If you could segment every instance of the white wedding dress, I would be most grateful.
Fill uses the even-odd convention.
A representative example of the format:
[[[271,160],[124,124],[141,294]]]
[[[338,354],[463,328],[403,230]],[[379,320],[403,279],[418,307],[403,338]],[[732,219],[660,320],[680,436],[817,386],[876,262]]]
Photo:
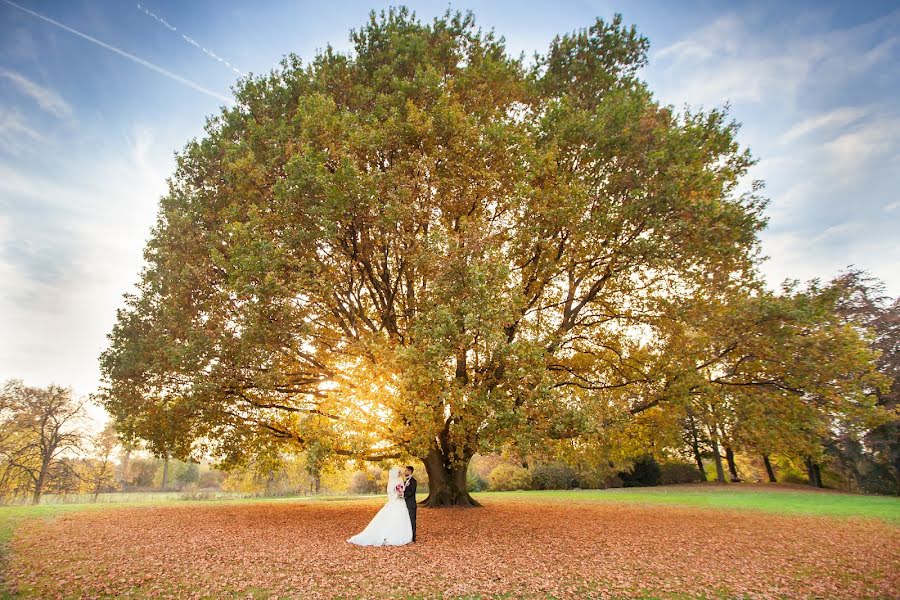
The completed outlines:
[[[372,519],[362,532],[346,540],[354,544],[364,546],[403,545],[412,542],[412,531],[409,513],[403,498],[398,497],[394,487],[401,482],[398,467],[390,469],[387,487],[388,501]]]

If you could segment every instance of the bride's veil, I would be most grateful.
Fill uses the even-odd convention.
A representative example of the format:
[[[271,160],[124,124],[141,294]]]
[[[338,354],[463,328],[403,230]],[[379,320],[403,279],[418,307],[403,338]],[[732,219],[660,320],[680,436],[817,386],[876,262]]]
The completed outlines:
[[[400,475],[400,471],[399,467],[392,467],[389,472],[386,490],[387,495],[390,500],[395,497],[394,489],[397,484],[401,482]]]

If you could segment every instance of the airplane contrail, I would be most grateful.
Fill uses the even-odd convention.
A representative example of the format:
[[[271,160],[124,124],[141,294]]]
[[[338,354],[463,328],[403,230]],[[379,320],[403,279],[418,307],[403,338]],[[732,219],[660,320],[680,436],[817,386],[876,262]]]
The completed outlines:
[[[245,75],[242,71],[228,61],[214,53],[213,51],[201,45],[193,39],[183,33],[178,32],[177,28],[169,23],[163,18],[154,13],[144,6],[137,2],[137,9],[153,19],[173,33],[178,33],[184,41],[205,53],[206,55],[223,64],[234,72],[241,76]]]
[[[10,0],[0,0],[4,3],[80,37],[158,73],[195,90],[222,101],[229,105],[233,103],[233,99],[203,87],[190,80],[128,52],[122,50],[93,37],[15,3]]]

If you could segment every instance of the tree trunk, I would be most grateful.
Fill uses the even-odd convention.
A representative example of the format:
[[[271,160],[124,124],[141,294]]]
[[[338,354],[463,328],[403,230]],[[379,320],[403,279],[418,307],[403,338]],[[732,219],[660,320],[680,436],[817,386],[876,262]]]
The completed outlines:
[[[896,487],[895,495],[900,496],[900,443],[894,442],[888,446],[888,456],[893,456],[893,464]],[[888,431],[896,431],[893,427]]]
[[[120,485],[123,491],[125,491],[126,486],[128,483],[128,471],[130,460],[131,450],[130,448],[125,451],[121,464],[121,468]]]
[[[42,472],[37,481],[35,482],[35,486],[32,501],[32,505],[38,505],[40,501],[42,493],[44,475]]]
[[[731,482],[737,482],[741,481],[738,475],[734,458],[734,453],[731,447],[726,446],[725,449],[726,453],[726,457],[731,477]]]
[[[92,502],[95,503],[97,502],[100,491],[101,485],[101,480],[99,476],[98,476],[97,480],[94,485]]]
[[[708,480],[702,460],[702,458],[698,450],[695,447],[694,453],[694,457],[701,477],[704,482],[708,481]]]
[[[814,487],[822,488],[821,475],[819,467],[811,458],[807,458],[805,461],[807,469],[809,484]]]
[[[169,460],[167,456],[164,461],[164,467],[162,481],[162,490],[165,491],[168,487],[168,482]]]
[[[46,453],[42,458],[41,467],[39,474],[35,481],[35,486],[32,501],[32,505],[38,505],[40,501],[50,464],[50,453]]]
[[[694,420],[692,415],[688,415],[690,434],[691,432],[691,443],[690,443],[694,458],[703,481],[708,481],[708,479],[704,467],[700,450],[700,445],[699,438]]]
[[[776,483],[777,479],[773,468],[768,455],[764,453],[762,456],[764,465],[766,469],[769,480],[772,483]]]
[[[817,463],[813,463],[813,468],[815,473],[816,481],[816,486],[820,488],[824,488],[821,475],[820,465]]]
[[[109,459],[108,455],[104,459],[99,470],[97,471],[96,475],[96,479],[93,492],[93,502],[96,503],[102,486],[103,480],[107,473],[107,470],[109,466]]]
[[[714,456],[717,474],[717,482],[722,484],[726,483],[725,478],[724,471],[722,463],[722,459],[719,450],[719,445],[717,440],[714,436],[711,442]]]
[[[477,507],[481,505],[470,496],[467,490],[467,469],[471,456],[466,457],[462,463],[454,463],[438,449],[434,447],[422,461],[425,465],[428,476],[429,493],[426,499],[420,502],[419,505],[432,508],[445,507]]]

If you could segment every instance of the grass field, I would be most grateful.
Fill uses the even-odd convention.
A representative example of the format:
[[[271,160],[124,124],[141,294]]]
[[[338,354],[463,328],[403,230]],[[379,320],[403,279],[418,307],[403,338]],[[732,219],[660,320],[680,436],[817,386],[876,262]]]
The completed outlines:
[[[136,501],[112,504],[66,504],[0,508],[0,541],[3,545],[6,597],[91,597],[302,598],[313,597],[504,598],[628,597],[659,598],[806,597],[879,598],[900,597],[900,499],[747,485],[695,486],[614,490],[478,493],[483,510],[420,510],[418,544],[396,548],[355,548],[344,540],[362,528],[381,504],[381,498],[305,498]],[[390,574],[403,572],[410,576],[406,582]]]
[[[705,485],[666,486],[651,488],[627,488],[603,490],[561,491],[528,491],[474,494],[476,498],[489,498],[497,496],[554,502],[617,502],[672,505],[742,510],[757,510],[790,515],[818,515],[842,517],[872,517],[900,523],[900,498],[895,497],[848,494],[799,488],[749,485]]]

